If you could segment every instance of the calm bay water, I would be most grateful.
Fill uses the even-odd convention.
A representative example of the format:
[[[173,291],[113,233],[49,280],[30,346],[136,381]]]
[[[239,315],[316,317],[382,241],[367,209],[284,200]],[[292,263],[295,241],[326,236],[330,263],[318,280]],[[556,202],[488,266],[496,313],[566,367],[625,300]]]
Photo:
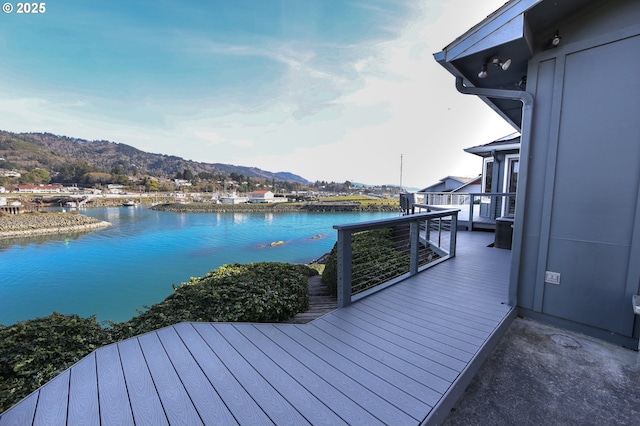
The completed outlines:
[[[52,312],[75,313],[84,317],[97,314],[99,320],[125,321],[135,315],[137,309],[159,302],[172,292],[172,285],[188,281],[190,277],[199,277],[224,264],[275,261],[294,263],[306,263],[330,251],[336,240],[334,225],[394,217],[397,213],[212,213],[184,214],[154,211],[141,207],[131,208],[113,207],[87,210],[81,213],[113,223],[111,227],[86,233],[7,240],[0,239],[0,324],[8,325],[17,321],[48,315]],[[272,241],[285,244],[271,246]]]

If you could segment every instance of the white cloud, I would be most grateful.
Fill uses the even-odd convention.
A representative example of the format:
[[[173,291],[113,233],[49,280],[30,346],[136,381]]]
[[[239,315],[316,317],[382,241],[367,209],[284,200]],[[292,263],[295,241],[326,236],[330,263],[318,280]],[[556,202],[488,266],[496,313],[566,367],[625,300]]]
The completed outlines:
[[[379,45],[375,55],[358,61],[353,66],[361,73],[360,89],[345,94],[333,102],[339,105],[341,114],[327,123],[334,131],[329,131],[315,121],[301,129],[299,123],[289,122],[275,129],[276,137],[288,139],[297,134],[318,140],[310,147],[298,147],[287,153],[236,158],[238,162],[255,165],[259,167],[291,171],[313,180],[359,181],[379,184],[400,183],[400,155],[404,155],[403,184],[410,186],[426,186],[448,175],[476,175],[481,172],[478,157],[463,152],[463,148],[488,142],[514,131],[488,107],[474,97],[460,94],[455,90],[453,78],[433,59],[432,54],[461,34],[491,11],[486,4],[469,8],[468,2],[457,0],[446,4],[441,17],[434,21],[427,13],[407,27],[400,38]],[[466,10],[465,19],[461,19],[460,10]]]

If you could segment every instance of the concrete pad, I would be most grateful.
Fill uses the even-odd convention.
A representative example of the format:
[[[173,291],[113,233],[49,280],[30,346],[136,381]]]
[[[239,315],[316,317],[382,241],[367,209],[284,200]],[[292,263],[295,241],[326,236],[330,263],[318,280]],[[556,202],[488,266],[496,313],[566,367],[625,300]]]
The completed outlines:
[[[611,344],[588,336],[527,319],[517,318],[473,380],[444,423],[449,426],[470,425],[640,425],[640,356],[638,352]]]

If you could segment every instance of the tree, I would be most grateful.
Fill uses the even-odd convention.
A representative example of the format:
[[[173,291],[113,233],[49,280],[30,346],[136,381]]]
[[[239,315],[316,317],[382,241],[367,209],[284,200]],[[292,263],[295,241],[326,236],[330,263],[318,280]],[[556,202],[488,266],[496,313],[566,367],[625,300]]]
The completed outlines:
[[[51,181],[51,177],[48,171],[43,169],[38,168],[31,171],[25,173],[20,177],[19,182],[23,184],[47,184]]]
[[[187,169],[185,169],[182,175],[184,180],[191,181],[195,180],[194,179],[194,176],[191,170]]]
[[[144,184],[148,192],[154,192],[159,190],[159,183],[156,179],[146,178]]]
[[[125,173],[123,168],[122,165],[118,164],[117,164],[112,168],[111,173],[113,175],[124,175]]]

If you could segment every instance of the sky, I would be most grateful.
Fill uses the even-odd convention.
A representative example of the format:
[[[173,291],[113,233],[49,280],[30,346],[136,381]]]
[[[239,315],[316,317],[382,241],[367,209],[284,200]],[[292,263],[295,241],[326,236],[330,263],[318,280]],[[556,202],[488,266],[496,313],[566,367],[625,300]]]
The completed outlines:
[[[463,148],[487,143],[515,131],[477,97],[457,93],[452,76],[433,60],[433,55],[501,6],[506,0],[210,0],[206,1],[132,0],[56,0],[45,2],[42,13],[18,14],[16,2],[11,13],[0,13],[0,129],[15,132],[45,132],[89,140],[107,140],[130,145],[144,151],[179,156],[190,160],[256,167],[273,172],[293,172],[312,182],[317,180],[426,187],[447,176],[474,176],[481,173],[481,158],[463,152]]]

